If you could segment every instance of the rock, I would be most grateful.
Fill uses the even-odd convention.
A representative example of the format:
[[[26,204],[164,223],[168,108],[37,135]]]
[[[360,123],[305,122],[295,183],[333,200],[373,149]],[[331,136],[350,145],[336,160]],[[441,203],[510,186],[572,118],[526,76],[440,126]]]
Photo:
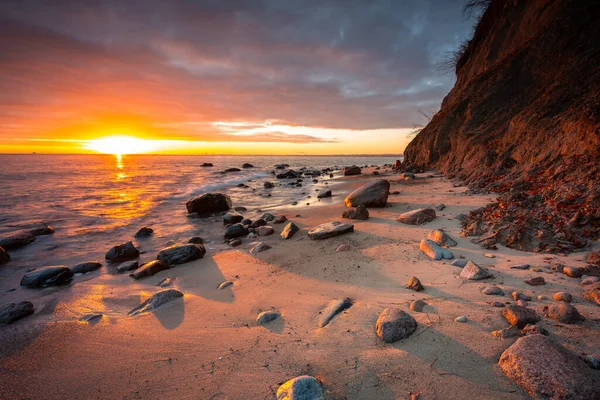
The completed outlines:
[[[600,369],[600,362],[596,357],[588,355],[584,355],[586,356],[581,356],[581,359],[591,368],[596,370]]]
[[[206,162],[208,163],[203,163],[202,162],[201,167],[213,167],[213,165],[214,164],[210,163]]]
[[[148,227],[142,227],[135,233],[134,237],[139,239],[142,238],[146,238],[152,236],[154,233],[153,229]]]
[[[275,165],[275,168],[278,169],[284,169],[289,167],[289,164],[283,163],[285,164],[279,164]]]
[[[338,221],[334,221],[332,222],[326,223],[319,225],[308,232],[309,238],[313,240],[321,240],[329,238],[354,231],[354,225],[350,224],[342,223]]]
[[[453,247],[457,246],[457,242],[452,238],[448,234],[442,230],[438,229],[430,232],[427,237],[430,240],[443,247]]]
[[[548,297],[543,295],[539,295],[538,294],[537,299],[541,301],[548,300]]]
[[[341,218],[349,219],[366,220],[369,218],[369,213],[367,208],[363,205],[359,205],[358,207],[354,208],[350,208],[349,210],[345,210],[341,215]]]
[[[455,266],[463,268],[468,264],[469,260],[465,259],[456,259],[450,264],[453,266]]]
[[[3,265],[9,262],[10,261],[10,257],[8,253],[3,249],[5,248],[0,247],[0,265]]]
[[[531,301],[532,299],[531,297],[526,295],[522,293],[517,291],[513,291],[511,294],[511,295],[515,301],[523,300],[526,301]]]
[[[257,228],[258,236],[268,236],[273,234],[274,233],[274,229],[270,226],[261,226]]]
[[[225,230],[224,237],[226,239],[232,239],[247,235],[248,231],[242,224],[238,223],[237,223],[230,226]]]
[[[510,267],[511,269],[526,270],[530,268],[530,265],[528,264],[524,264],[520,265],[515,265]]]
[[[225,281],[221,283],[220,283],[217,289],[220,290],[222,290],[234,284],[233,283],[232,281]]]
[[[556,301],[560,301],[564,302],[569,303],[572,301],[572,296],[570,293],[566,292],[558,292],[554,294],[553,297]]]
[[[397,219],[397,221],[405,224],[414,225],[420,225],[424,223],[429,222],[435,219],[436,215],[435,210],[429,208],[425,209],[421,208],[423,209],[418,209],[408,212],[401,214]]]
[[[90,314],[83,315],[83,316],[79,318],[79,321],[88,323],[89,324],[102,318],[104,314],[100,313],[88,313]]]
[[[416,300],[412,302],[411,303],[409,307],[411,311],[422,312],[424,308],[427,304],[422,300]]]
[[[267,222],[274,221],[277,217],[271,213],[265,213],[259,218]]]
[[[545,281],[543,277],[539,276],[535,277],[533,277],[526,280],[525,279],[525,283],[530,284],[528,285],[535,286],[544,285],[545,283]]]
[[[256,245],[250,250],[250,253],[254,254],[265,251],[272,248],[271,247],[271,246],[263,242],[261,242]]]
[[[343,175],[346,176],[358,175],[361,174],[361,168],[355,165],[352,166],[344,167],[342,171]]]
[[[466,323],[468,319],[467,318],[466,316],[460,316],[456,318],[455,317],[455,322],[464,323]]]
[[[501,302],[497,301],[492,301],[494,302],[489,302],[487,303],[494,307],[505,307],[505,304]]]
[[[105,258],[108,262],[116,263],[121,262],[132,260],[138,258],[140,253],[135,247],[131,241],[113,247],[106,253]]]
[[[498,363],[502,371],[512,380],[519,385],[532,397],[536,399],[578,399],[583,400],[600,398],[600,377],[575,355],[563,347],[557,344],[544,335],[529,335],[520,338],[502,354]]]
[[[544,328],[537,325],[531,324],[527,324],[521,331],[522,336],[523,335],[527,335],[540,334],[548,336],[549,335],[548,331]]]
[[[494,276],[485,269],[480,267],[476,264],[471,261],[469,261],[462,270],[460,274],[460,277],[467,280],[481,280],[491,278]]]
[[[48,235],[54,233],[54,229],[47,225],[42,226],[37,228],[31,229],[23,229],[8,233],[0,236],[0,247],[6,250],[18,249],[34,241],[35,241],[36,237],[42,235]]]
[[[251,223],[250,226],[252,228],[258,228],[258,227],[267,225],[267,223],[264,219],[260,218]]]
[[[352,302],[348,297],[343,299],[335,299],[331,300],[325,308],[321,311],[320,316],[318,322],[318,327],[322,328],[329,324],[330,321],[338,314],[344,310],[349,308],[352,306]]]
[[[575,323],[581,321],[585,321],[585,319],[578,311],[575,307],[568,303],[562,301],[550,305],[546,313],[546,316],[558,322],[569,324]]]
[[[450,251],[439,246],[439,245],[428,239],[423,239],[420,243],[419,249],[424,253],[430,258],[434,260],[449,259],[455,258],[454,256]]]
[[[0,310],[0,324],[10,324],[28,316],[34,314],[34,307],[32,303],[28,301],[24,301],[18,304],[14,303],[9,303],[3,306]]]
[[[319,381],[315,378],[311,376],[300,376],[286,382],[279,387],[276,394],[277,400],[325,400],[325,394]]]
[[[585,292],[584,290],[583,297],[588,301],[596,303],[598,305],[600,305],[600,282],[598,282],[585,286]]]
[[[433,208],[437,211],[441,211],[445,209],[446,208],[445,204],[441,203],[437,205]]]
[[[129,276],[137,280],[146,277],[151,276],[159,272],[170,268],[169,265],[159,260],[153,260],[143,264],[137,269]]]
[[[510,327],[499,330],[493,331],[491,332],[492,336],[502,338],[508,338],[517,337],[521,335],[521,333],[518,327],[516,326],[510,326]]]
[[[272,182],[266,181],[268,182],[264,182],[263,187],[266,189],[274,188],[275,186]]]
[[[102,267],[102,264],[98,262],[83,262],[71,267],[71,271],[75,274],[84,274],[98,269]]]
[[[127,315],[135,316],[145,312],[153,310],[175,299],[183,297],[184,295],[181,291],[174,289],[168,289],[157,292],[148,299],[141,304],[130,311]]]
[[[224,173],[229,173],[240,172],[241,170],[241,169],[234,167],[230,168],[228,168],[221,172],[221,173],[226,174]]]
[[[592,276],[582,279],[582,281],[580,283],[581,286],[585,286],[590,285],[597,282],[600,282],[600,277],[598,276]]]
[[[345,198],[345,205],[348,207],[357,207],[361,205],[368,207],[386,207],[389,194],[390,185],[389,181],[382,179],[377,179],[363,185],[352,192]]]
[[[201,259],[206,253],[205,247],[201,244],[176,244],[161,250],[157,255],[157,259],[166,264],[171,265],[183,264],[197,259]]]
[[[496,286],[489,286],[485,288],[481,291],[481,292],[486,295],[495,295],[504,296],[504,293],[502,289]]]
[[[528,324],[534,324],[540,321],[542,319],[534,310],[524,307],[513,305],[507,305],[503,311],[503,316],[511,325],[515,325],[522,329]]]
[[[290,239],[294,234],[300,230],[298,226],[292,222],[289,222],[285,227],[281,233],[280,236],[284,239]]]
[[[229,245],[232,247],[237,247],[243,244],[242,240],[238,238],[234,239],[232,239],[229,241]]]
[[[158,286],[163,288],[173,286],[175,283],[175,278],[170,277],[166,277],[168,278],[165,278],[159,282]]]
[[[590,264],[600,266],[600,251],[596,251],[594,252],[590,252],[586,257],[586,262]]]
[[[317,197],[318,198],[327,198],[332,196],[332,193],[330,189],[323,191],[318,194]]]
[[[206,216],[215,213],[230,210],[232,203],[230,197],[227,195],[219,193],[207,193],[191,199],[186,203],[187,213],[196,213],[200,216]]]
[[[416,291],[422,291],[425,289],[424,288],[419,279],[413,276],[412,276],[407,283],[405,287],[408,289],[410,289]]]
[[[392,343],[409,337],[417,330],[417,323],[411,315],[398,308],[393,307],[391,308],[386,308],[380,315],[376,323],[376,333],[378,337],[386,343]]]
[[[56,286],[65,284],[70,282],[74,274],[67,266],[48,266],[44,267],[38,268],[24,275],[19,285],[33,288],[37,288],[49,286]]]
[[[528,306],[528,302],[524,300],[520,300],[516,301],[516,303],[517,305],[522,307],[526,307]]]
[[[336,252],[341,252],[350,250],[350,246],[349,246],[346,244],[341,244],[336,248]]]
[[[250,168],[254,168],[254,166],[252,164],[248,163],[244,163],[242,166],[242,168],[246,169]]]
[[[399,179],[404,180],[412,180],[416,178],[416,176],[412,173],[407,172],[400,174]]]
[[[242,215],[236,212],[228,212],[223,218],[223,225],[240,223],[244,218]]]
[[[195,237],[191,237],[188,241],[188,243],[197,244],[204,244],[204,240],[203,238],[198,236],[193,236]]]
[[[270,310],[262,312],[257,316],[256,322],[260,325],[262,325],[272,321],[280,317],[280,312],[275,310]]]
[[[564,267],[562,271],[564,274],[570,277],[575,278],[579,278],[583,275],[583,271],[579,268],[573,267]]]
[[[287,221],[287,217],[283,215],[279,216],[272,222],[275,224],[281,224],[286,222]]]
[[[485,257],[490,258],[496,258],[496,256],[495,255],[490,253],[488,253],[484,254]]]
[[[296,172],[296,171],[290,169],[276,175],[276,178],[279,179],[295,179],[300,177],[302,175],[301,174]]]

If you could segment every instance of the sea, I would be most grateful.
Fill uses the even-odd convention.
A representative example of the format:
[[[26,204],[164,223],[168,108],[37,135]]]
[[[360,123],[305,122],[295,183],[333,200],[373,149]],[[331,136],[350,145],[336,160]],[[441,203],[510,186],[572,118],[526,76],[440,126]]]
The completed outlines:
[[[80,262],[104,259],[105,252],[113,246],[131,240],[151,259],[161,247],[177,242],[186,241],[189,237],[207,235],[200,220],[189,218],[185,206],[186,200],[208,192],[220,192],[230,195],[234,206],[242,206],[251,211],[276,211],[298,201],[297,207],[315,206],[328,203],[316,201],[317,189],[333,188],[341,176],[341,167],[349,165],[358,166],[392,164],[398,156],[235,156],[179,155],[0,155],[0,236],[16,230],[47,224],[55,229],[55,234],[37,237],[36,241],[18,250],[9,251],[11,262],[0,268],[0,279],[16,269],[36,268],[48,265],[73,265]],[[296,171],[305,168],[310,170],[333,169],[333,179],[327,174],[317,177],[317,184],[310,178],[304,178],[300,187],[293,187],[274,177],[275,165],[284,163]],[[141,242],[134,239],[135,232],[142,226],[152,227],[154,236]],[[263,188],[266,180],[277,184],[272,190]],[[227,168],[240,168],[239,172],[223,173]],[[254,168],[242,168],[243,163],[251,163]],[[202,163],[212,163],[213,167],[202,167]],[[206,247],[218,247],[218,242]]]

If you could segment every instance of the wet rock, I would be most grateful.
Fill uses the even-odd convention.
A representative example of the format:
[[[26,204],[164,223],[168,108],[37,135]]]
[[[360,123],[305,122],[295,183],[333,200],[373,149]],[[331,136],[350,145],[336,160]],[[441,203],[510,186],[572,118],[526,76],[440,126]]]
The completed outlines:
[[[408,212],[401,214],[397,219],[397,221],[405,224],[412,225],[420,225],[433,220],[437,217],[434,209],[428,208],[424,209],[418,209]]]
[[[367,208],[363,205],[359,205],[358,207],[349,209],[344,211],[341,215],[341,218],[347,219],[366,220],[369,218],[369,213]]]
[[[335,316],[344,310],[349,308],[352,306],[352,302],[348,297],[343,299],[335,299],[331,300],[325,308],[321,312],[318,322],[318,326],[321,328],[325,327]]]
[[[346,176],[358,175],[361,174],[361,168],[355,165],[352,166],[344,167],[342,171],[343,175]]]
[[[284,239],[290,239],[294,234],[300,230],[298,226],[292,222],[289,222],[285,227],[281,233],[280,236]]]
[[[6,264],[10,261],[10,257],[8,253],[3,249],[5,248],[0,247],[0,265],[2,265]]]
[[[108,251],[105,256],[106,261],[114,263],[121,262],[132,260],[138,258],[140,253],[135,247],[131,241],[115,246]]]
[[[541,317],[537,313],[536,311],[528,308],[515,305],[508,305],[504,308],[502,316],[512,325],[516,325],[520,328],[524,328],[528,324],[534,324],[540,321]]]
[[[570,277],[575,278],[579,278],[583,275],[583,271],[579,268],[573,267],[564,267],[562,271],[564,274]]]
[[[407,283],[405,287],[408,289],[410,289],[416,291],[422,291],[425,289],[424,288],[419,279],[413,276],[412,276]]]
[[[466,316],[460,316],[455,318],[455,322],[464,323],[466,323],[468,319],[467,318]]]
[[[504,296],[504,293],[502,289],[496,286],[487,286],[489,287],[485,287],[481,292],[486,295],[493,295]]]
[[[261,218],[259,218],[251,223],[250,226],[252,228],[258,228],[258,227],[267,225],[267,221]]]
[[[262,325],[270,322],[280,317],[280,312],[275,310],[270,310],[262,312],[257,316],[256,322],[260,325]]]
[[[219,193],[207,193],[191,199],[186,203],[187,213],[196,213],[200,216],[206,216],[218,212],[227,211],[231,208],[232,204],[230,197],[227,195]]]
[[[357,207],[361,205],[368,207],[386,207],[389,194],[390,185],[389,181],[382,179],[377,179],[363,185],[352,192],[345,198],[345,205],[348,207]]]
[[[511,294],[511,295],[515,301],[523,300],[526,301],[531,301],[532,299],[531,297],[522,293],[517,291],[513,291]]]
[[[210,163],[206,162],[208,163],[203,163],[199,166],[204,167],[213,167],[213,165],[214,164]]]
[[[170,268],[169,265],[159,260],[153,260],[143,264],[137,269],[129,276],[137,280],[146,277],[151,276],[159,272]]]
[[[558,322],[569,324],[571,324],[582,321],[585,321],[585,319],[578,311],[575,307],[568,303],[562,301],[557,303],[551,304],[546,312],[546,316],[551,319]]]
[[[455,266],[463,268],[468,264],[469,260],[465,259],[456,259],[450,264],[453,266]]]
[[[417,323],[411,315],[398,308],[393,307],[391,308],[386,308],[380,315],[376,323],[376,333],[379,338],[386,343],[392,343],[409,337],[417,330]]]
[[[142,227],[135,233],[134,237],[138,239],[142,238],[146,238],[152,236],[154,233],[153,229],[148,227]]]
[[[598,305],[600,305],[600,282],[598,282],[585,286],[585,292],[584,290],[583,296],[585,299]]]
[[[274,221],[277,217],[271,213],[265,213],[259,218],[267,222],[269,222]]]
[[[254,166],[252,164],[248,163],[244,163],[242,166],[242,168],[246,169],[250,168],[254,168]]]
[[[442,203],[437,205],[433,208],[437,211],[441,211],[445,209],[446,208],[445,204]]]
[[[241,172],[241,169],[234,167],[230,168],[228,168],[221,172],[222,173],[224,174],[227,173]]]
[[[35,240],[37,236],[53,234],[54,233],[54,229],[47,225],[45,225],[40,227],[32,229],[23,229],[12,232],[7,233],[0,236],[0,247],[6,250],[11,250],[20,248],[25,246]]]
[[[320,382],[315,378],[311,376],[299,376],[282,384],[278,389],[276,395],[277,400],[325,400],[325,394]]]
[[[201,244],[189,244],[177,244],[161,250],[157,255],[157,259],[166,264],[173,265],[182,264],[202,258],[206,253],[205,247]]]
[[[499,330],[493,331],[491,332],[492,336],[502,338],[508,338],[517,337],[521,335],[521,333],[518,327],[516,326],[513,326]]]
[[[469,261],[462,270],[460,274],[460,277],[467,280],[481,280],[491,278],[494,276],[485,269],[479,266],[471,261]]]
[[[256,245],[250,250],[250,253],[254,254],[258,253],[271,249],[271,246],[263,242],[261,242]]]
[[[318,198],[327,198],[332,196],[332,193],[330,189],[323,191],[318,194],[317,197]]]
[[[441,247],[434,242],[428,239],[423,239],[420,243],[419,249],[429,257],[433,260],[450,259],[454,258],[454,255],[447,249]]]
[[[268,236],[273,234],[274,233],[274,229],[270,226],[261,226],[257,228],[258,236]]]
[[[34,314],[34,307],[32,303],[28,301],[25,301],[17,304],[15,303],[9,303],[0,308],[0,324],[10,324],[28,316]]]
[[[569,303],[572,301],[572,296],[570,293],[566,292],[558,292],[554,294],[553,297],[556,301],[560,301],[564,302]]]
[[[279,179],[293,179],[298,178],[302,175],[301,174],[295,171],[290,169],[276,175],[276,178]]]
[[[288,220],[286,216],[282,215],[280,216],[279,216],[272,222],[275,224],[280,224],[284,223]]]
[[[65,284],[70,282],[74,274],[67,266],[46,266],[34,270],[24,275],[19,285],[33,288],[37,288],[49,286],[56,286]]]
[[[355,226],[351,224],[342,223],[338,221],[334,221],[332,222],[326,223],[319,225],[308,232],[309,238],[313,240],[321,240],[341,235],[347,233],[353,232]]]
[[[411,311],[422,312],[427,303],[422,300],[416,300],[412,302],[411,303],[409,307]]]
[[[244,236],[248,234],[248,230],[241,224],[237,223],[230,226],[225,230],[224,237],[226,239],[232,239]]]
[[[544,328],[537,325],[532,324],[528,324],[522,329],[521,330],[521,334],[524,335],[529,335],[540,334],[548,336],[549,335],[548,331]]]
[[[188,241],[188,243],[197,244],[204,244],[204,240],[203,238],[198,236],[193,236],[195,237],[191,237]]]
[[[530,396],[536,399],[570,399],[577,400],[597,399],[600,395],[600,377],[583,362],[577,356],[544,335],[529,335],[520,338],[502,354],[498,363],[503,372],[517,384],[521,386]]]
[[[236,212],[228,212],[223,218],[223,225],[240,223],[244,218],[242,215]]]
[[[532,286],[537,286],[544,285],[545,283],[545,281],[543,277],[539,276],[535,277],[533,277],[526,280],[524,282]]]
[[[136,269],[140,266],[139,265],[138,261],[131,261],[120,264],[116,269],[117,273],[123,273],[131,271]]]
[[[98,262],[83,262],[71,267],[71,271],[75,274],[86,274],[86,273],[94,271],[102,267],[102,264]]]
[[[220,283],[217,289],[220,290],[222,290],[234,284],[233,283],[232,281],[225,281],[221,283]]]
[[[146,312],[153,310],[171,301],[184,296],[184,295],[181,291],[174,289],[167,289],[158,292],[138,306],[131,310],[128,314],[130,316],[135,316],[140,314]]]
[[[452,237],[442,230],[438,229],[430,232],[427,237],[430,240],[443,247],[453,247],[457,246],[457,243]]]

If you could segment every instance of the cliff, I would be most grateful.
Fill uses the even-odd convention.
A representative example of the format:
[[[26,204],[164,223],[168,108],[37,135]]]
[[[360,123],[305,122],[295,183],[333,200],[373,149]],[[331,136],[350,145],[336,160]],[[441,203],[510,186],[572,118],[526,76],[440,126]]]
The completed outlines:
[[[492,0],[482,15],[471,39],[456,62],[456,84],[443,101],[441,109],[406,148],[404,169],[434,168],[469,185],[472,189],[502,193],[497,202],[470,214],[463,224],[463,234],[483,236],[482,245],[492,247],[497,242],[513,248],[530,251],[561,252],[583,247],[600,234],[600,22],[600,1],[556,0],[535,1],[521,0]]]

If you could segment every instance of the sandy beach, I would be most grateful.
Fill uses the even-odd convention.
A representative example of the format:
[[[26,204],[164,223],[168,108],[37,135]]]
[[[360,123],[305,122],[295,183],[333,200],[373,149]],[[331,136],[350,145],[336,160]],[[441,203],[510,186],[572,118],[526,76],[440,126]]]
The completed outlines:
[[[420,173],[414,181],[402,181],[390,171],[374,178],[366,168],[361,176],[345,177],[322,206],[296,206],[279,212],[302,228],[290,241],[278,237],[284,225],[273,225],[276,234],[260,239],[273,247],[256,255],[248,253],[254,241],[246,238],[240,247],[214,251],[208,243],[205,257],[135,282],[125,274],[117,284],[107,266],[76,279],[70,286],[20,291],[32,301],[37,313],[1,329],[0,397],[15,399],[113,398],[272,399],[280,384],[298,375],[312,375],[319,379],[331,399],[403,399],[419,392],[423,399],[520,399],[528,396],[504,375],[497,364],[501,353],[518,338],[494,338],[490,332],[508,327],[501,308],[491,306],[488,301],[514,302],[509,294],[515,289],[533,297],[529,306],[541,314],[557,291],[572,292],[574,304],[587,321],[567,326],[544,318],[538,325],[546,328],[554,339],[577,354],[594,354],[600,347],[599,307],[583,299],[579,281],[551,271],[551,265],[559,263],[576,267],[585,265],[582,252],[558,256],[520,252],[501,247],[496,251],[484,250],[460,235],[460,223],[455,217],[493,201],[493,196],[467,194],[467,187],[456,187],[443,176]],[[321,241],[309,240],[306,230],[325,222],[340,220],[346,195],[369,179],[389,178],[392,191],[386,208],[372,208],[367,221],[343,220],[355,224],[354,232]],[[458,276],[461,270],[446,261],[432,261],[419,250],[419,243],[432,229],[444,228],[459,244],[450,251],[492,271],[494,278],[483,281],[465,281]],[[410,313],[418,323],[417,331],[409,338],[390,344],[383,343],[375,334],[375,323],[382,310],[393,305]],[[168,276],[175,279],[174,287],[186,294],[152,311],[132,318],[126,313],[159,290],[158,283]],[[400,213],[443,203],[447,207],[431,222],[416,227],[395,221]],[[321,329],[317,325],[320,312],[331,299],[349,297],[354,304]],[[258,312],[276,308],[282,317],[261,326],[255,322]],[[420,279],[426,290],[417,293],[404,287],[411,275]],[[483,295],[481,289],[494,284],[503,289],[505,297]],[[224,230],[222,222],[212,222],[204,230],[217,238]],[[542,275],[547,284],[534,287],[523,283],[529,277]],[[409,303],[422,298],[427,304],[422,313],[409,310]],[[541,267],[541,272],[511,269],[511,265],[524,264]],[[91,312],[103,313],[103,317],[90,323],[78,319]],[[219,284],[230,279],[234,284],[218,291]],[[455,322],[457,316],[467,316],[467,323]],[[347,250],[335,252],[341,244],[347,244]]]

